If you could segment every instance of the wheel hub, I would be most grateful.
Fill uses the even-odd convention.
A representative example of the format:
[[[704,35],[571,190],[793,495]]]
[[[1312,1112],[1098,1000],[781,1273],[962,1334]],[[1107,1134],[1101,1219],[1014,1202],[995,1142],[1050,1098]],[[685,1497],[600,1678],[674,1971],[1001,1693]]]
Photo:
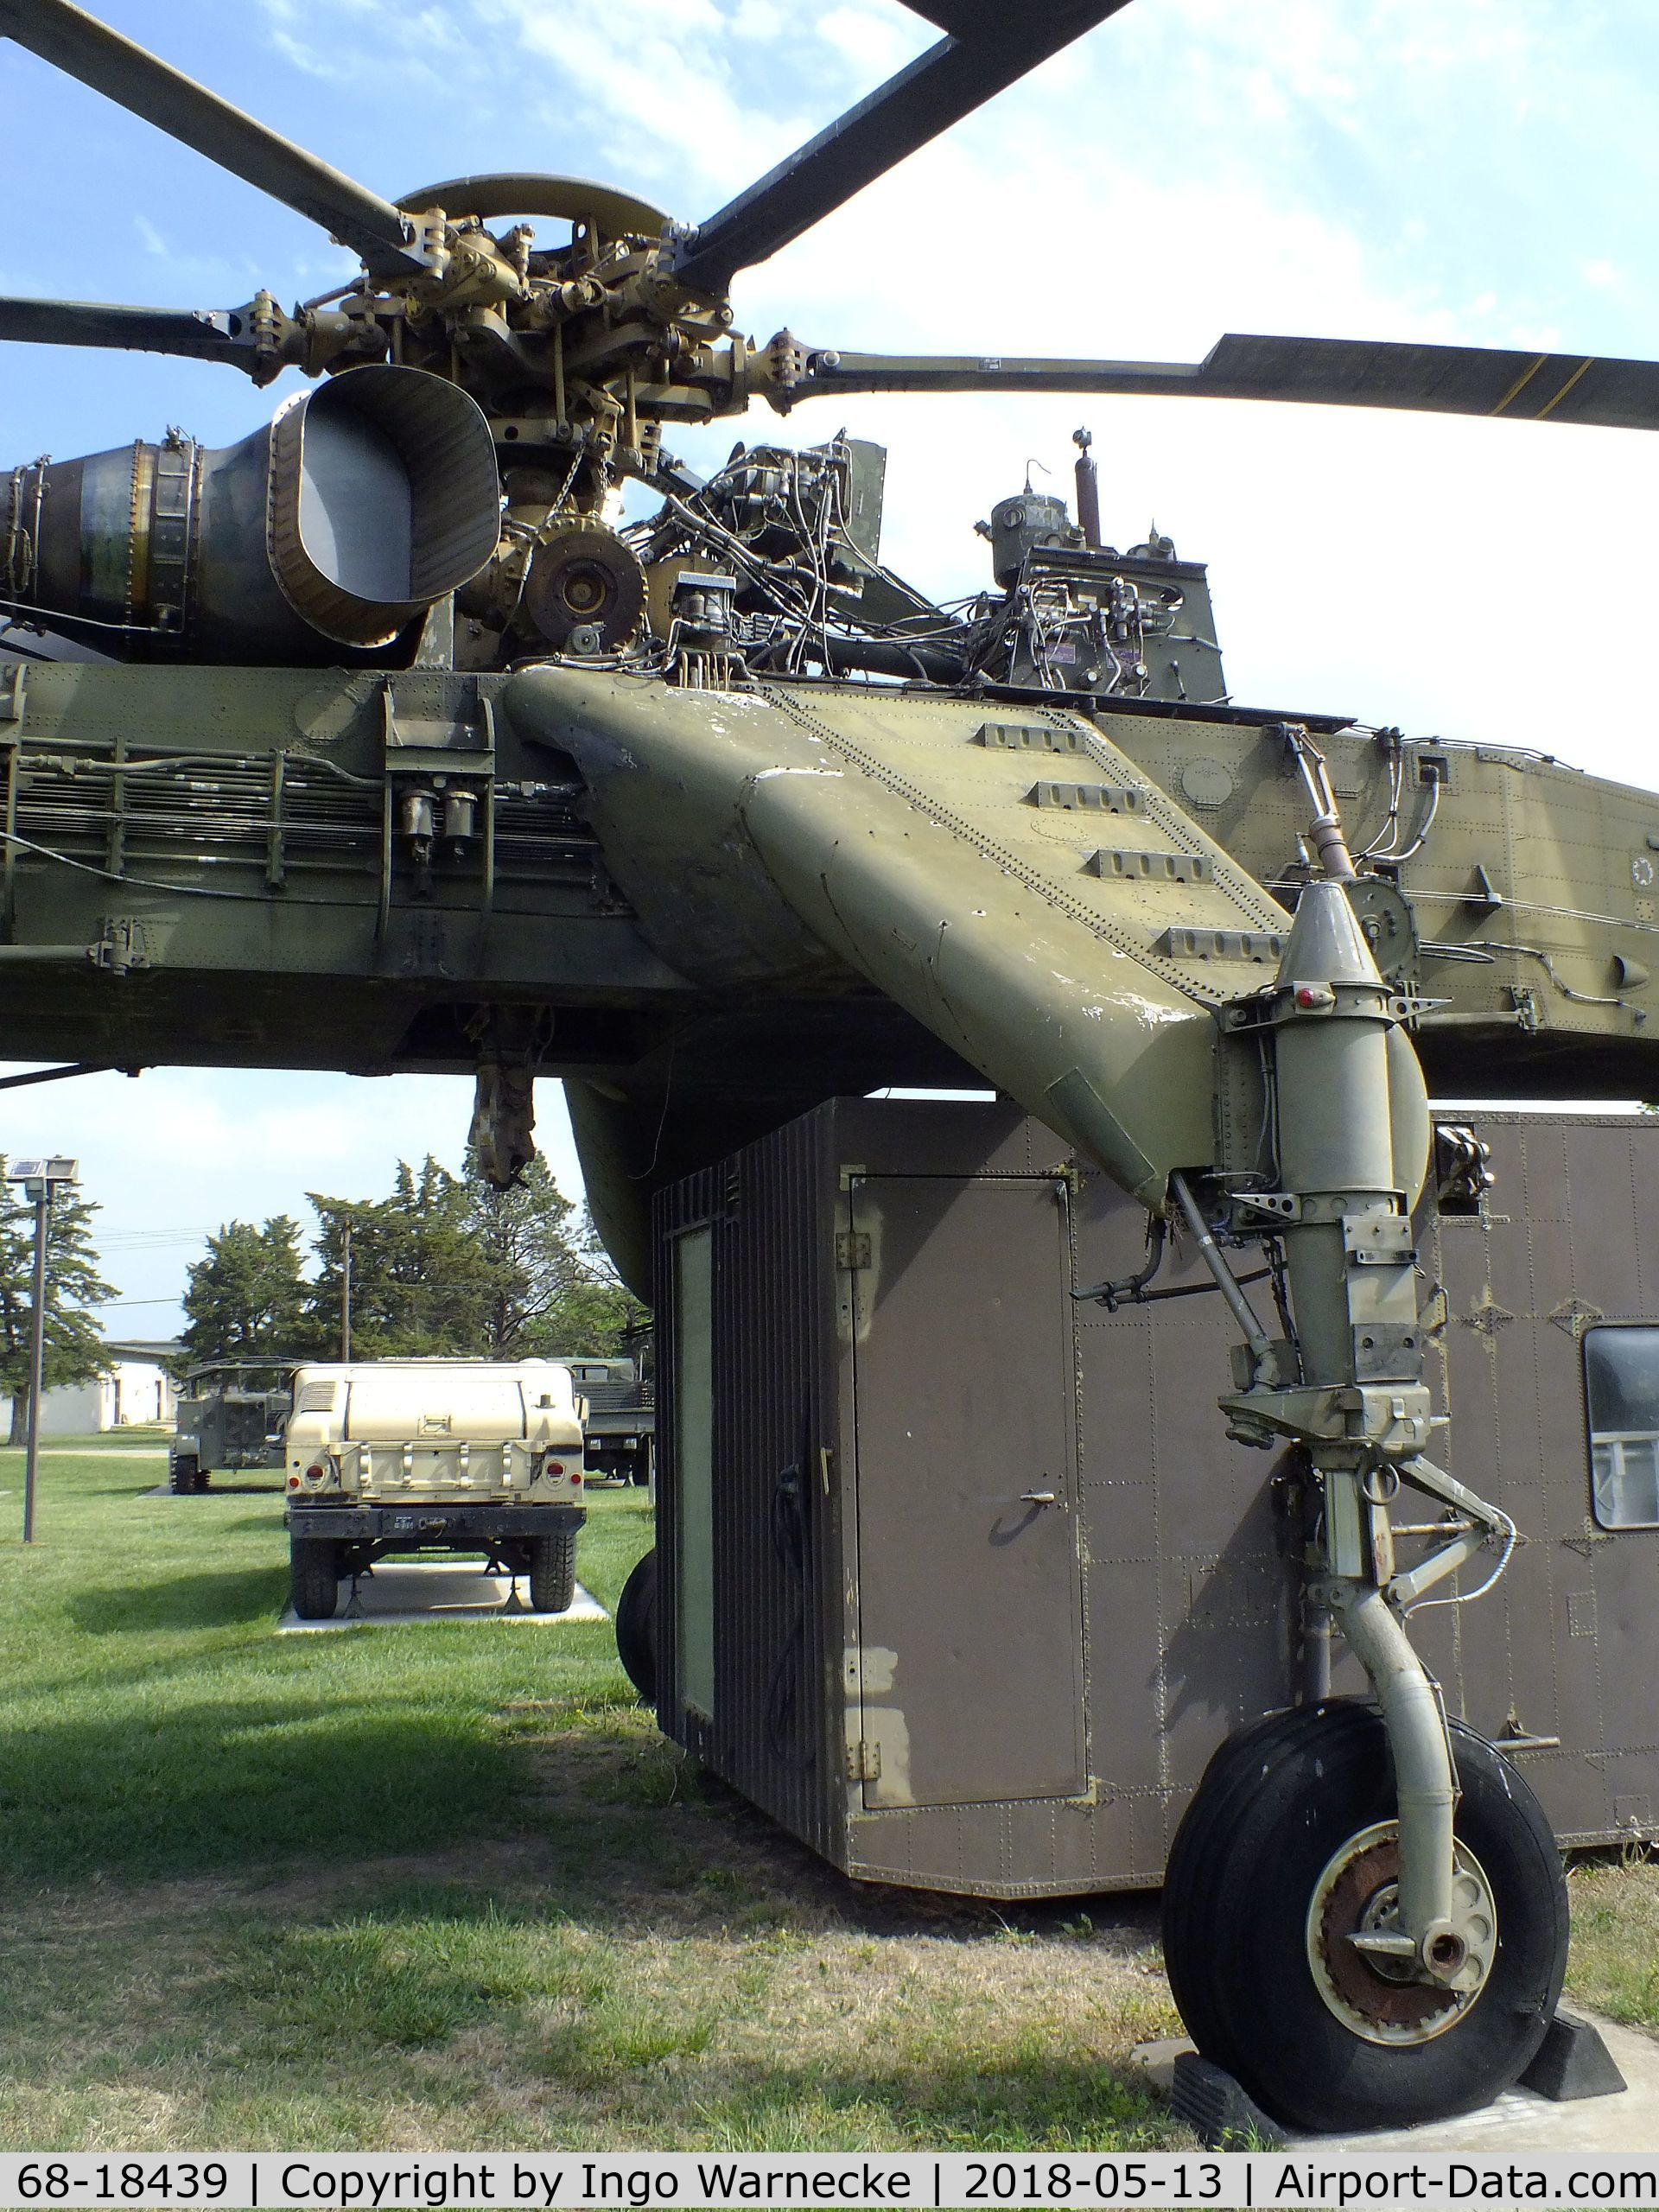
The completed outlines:
[[[1399,1840],[1397,1821],[1388,1821],[1364,1829],[1345,1841],[1332,1857],[1315,1887],[1307,1920],[1307,1955],[1315,1986],[1326,2006],[1346,2027],[1369,2042],[1396,2048],[1424,2044],[1444,2033],[1465,2016],[1485,1986],[1497,1946],[1497,1916],[1490,1883],[1475,1856],[1460,1842],[1455,1846],[1452,1891],[1458,1933],[1442,1940],[1430,1980],[1414,1958],[1361,1948],[1355,1938],[1398,1936]]]

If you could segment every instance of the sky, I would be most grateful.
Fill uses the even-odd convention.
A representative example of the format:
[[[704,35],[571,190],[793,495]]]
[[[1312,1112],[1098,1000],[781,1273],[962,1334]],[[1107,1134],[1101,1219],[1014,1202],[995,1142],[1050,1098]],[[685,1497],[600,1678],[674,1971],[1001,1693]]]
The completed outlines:
[[[1659,195],[1659,9],[1643,0],[1138,0],[734,286],[737,326],[762,340],[785,323],[812,344],[876,349],[1198,359],[1224,330],[1449,341],[1643,357],[1659,345],[1649,215]],[[1185,557],[1208,561],[1232,694],[1242,702],[1545,751],[1593,772],[1659,789],[1659,708],[1645,658],[1659,575],[1659,440],[1636,432],[1173,400],[887,397],[820,403],[781,423],[762,410],[741,434],[807,444],[845,427],[890,447],[885,557],[938,598],[988,581],[975,523],[1038,461],[1067,490],[1073,427],[1094,429],[1106,537],[1131,543],[1155,519]],[[696,221],[931,41],[931,29],[890,0],[94,0],[94,12],[389,197],[469,172],[536,169],[601,178]],[[0,1094],[0,1150],[75,1153],[122,1302],[107,1312],[111,1334],[169,1334],[186,1266],[219,1222],[285,1211],[309,1221],[303,1194],[382,1195],[399,1155],[460,1161],[470,1100],[461,1081],[159,1070]],[[263,283],[288,301],[344,281],[353,264],[308,224],[20,50],[0,41],[12,223],[0,238],[0,291],[167,305],[238,306]],[[257,394],[232,370],[136,356],[16,346],[0,359],[0,465],[120,445],[175,422],[213,444],[257,427],[296,379]],[[580,1189],[556,1085],[542,1084],[537,1105],[550,1161],[568,1192]],[[740,431],[731,423],[670,439],[693,467],[713,467]]]

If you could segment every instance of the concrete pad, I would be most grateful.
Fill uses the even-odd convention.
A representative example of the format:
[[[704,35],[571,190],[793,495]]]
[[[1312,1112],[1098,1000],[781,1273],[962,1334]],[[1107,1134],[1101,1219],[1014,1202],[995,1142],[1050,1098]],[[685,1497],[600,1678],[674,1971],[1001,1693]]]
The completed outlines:
[[[1506,2093],[1488,2108],[1457,2119],[1419,2126],[1344,2137],[1287,2135],[1287,2145],[1357,2155],[1447,2152],[1495,2158],[1522,2152],[1649,2152],[1659,2150],[1659,2040],[1573,2005],[1569,2008],[1598,2028],[1628,2086],[1623,2093],[1563,2103],[1553,2102],[1522,2087]],[[1130,2060],[1163,2094],[1169,2094],[1175,2056],[1195,2047],[1189,2039],[1171,2037],[1137,2046]]]
[[[188,1497],[194,1501],[204,1497],[245,1497],[257,1496],[285,1497],[284,1485],[280,1483],[253,1484],[225,1482],[214,1480],[205,1493],[181,1493],[174,1491],[169,1483],[163,1483],[138,1495],[140,1498],[159,1499]]]
[[[489,1575],[475,1560],[442,1559],[409,1561],[385,1560],[358,1580],[355,1598],[347,1581],[340,1612],[327,1621],[303,1621],[286,1609],[278,1624],[277,1634],[326,1633],[360,1627],[442,1624],[445,1623],[491,1621],[537,1626],[607,1620],[607,1611],[578,1583],[572,1605],[560,1615],[541,1614],[530,1611],[518,1578]]]
[[[1522,2087],[1504,2094],[1490,2107],[1461,2119],[1411,2129],[1393,2130],[1348,2138],[1300,2139],[1325,2149],[1359,2152],[1455,2152],[1501,2158],[1514,2152],[1627,2152],[1659,2151],[1659,2041],[1639,2031],[1625,2028],[1579,2007],[1571,2008],[1598,2028],[1628,2086],[1623,2093],[1565,2103],[1554,2103]]]

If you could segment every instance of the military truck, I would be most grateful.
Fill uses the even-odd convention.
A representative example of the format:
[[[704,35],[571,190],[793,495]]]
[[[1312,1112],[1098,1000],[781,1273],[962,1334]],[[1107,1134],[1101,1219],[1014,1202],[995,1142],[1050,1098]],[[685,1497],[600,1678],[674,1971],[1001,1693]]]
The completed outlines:
[[[587,1357],[567,1359],[574,1388],[582,1405],[586,1466],[589,1479],[613,1480],[645,1487],[652,1472],[655,1433],[654,1389],[643,1361],[627,1357]]]
[[[206,1493],[212,1472],[282,1468],[284,1461],[284,1434],[291,1399],[288,1379],[293,1361],[267,1359],[261,1361],[217,1361],[193,1366],[183,1379],[177,1403],[175,1433],[168,1446],[168,1487],[179,1496]]]
[[[493,1566],[527,1578],[531,1610],[551,1614],[567,1610],[574,1597],[576,1541],[585,1516],[582,1427],[570,1372],[565,1364],[536,1358],[513,1363],[420,1357],[345,1364],[303,1363],[294,1371],[294,1403],[287,1430],[285,1483],[294,1611],[303,1620],[329,1619],[335,1612],[341,1579],[357,1576],[383,1556],[435,1552],[486,1554]]]

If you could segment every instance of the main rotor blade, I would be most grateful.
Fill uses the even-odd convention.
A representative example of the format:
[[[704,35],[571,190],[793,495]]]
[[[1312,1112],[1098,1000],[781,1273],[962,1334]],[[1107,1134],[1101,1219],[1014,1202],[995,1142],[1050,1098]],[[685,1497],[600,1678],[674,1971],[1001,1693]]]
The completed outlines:
[[[210,92],[67,0],[0,0],[0,32],[324,228],[361,257],[373,272],[394,275],[423,264],[409,246],[410,227],[397,208]]]
[[[1568,423],[1629,429],[1659,429],[1659,363],[1432,345],[1228,334],[1198,364],[990,357],[912,356],[810,352],[804,375],[779,395],[788,404],[809,397],[861,391],[1019,391],[1245,398]]]
[[[722,293],[738,270],[765,260],[889,168],[1072,41],[1128,3],[1127,0],[1027,0],[1018,10],[991,0],[916,0],[916,10],[950,34],[699,226],[680,251],[677,273],[698,289]]]
[[[226,361],[254,376],[262,365],[241,311],[153,309],[137,307],[0,296],[0,340],[146,351],[187,357]]]

